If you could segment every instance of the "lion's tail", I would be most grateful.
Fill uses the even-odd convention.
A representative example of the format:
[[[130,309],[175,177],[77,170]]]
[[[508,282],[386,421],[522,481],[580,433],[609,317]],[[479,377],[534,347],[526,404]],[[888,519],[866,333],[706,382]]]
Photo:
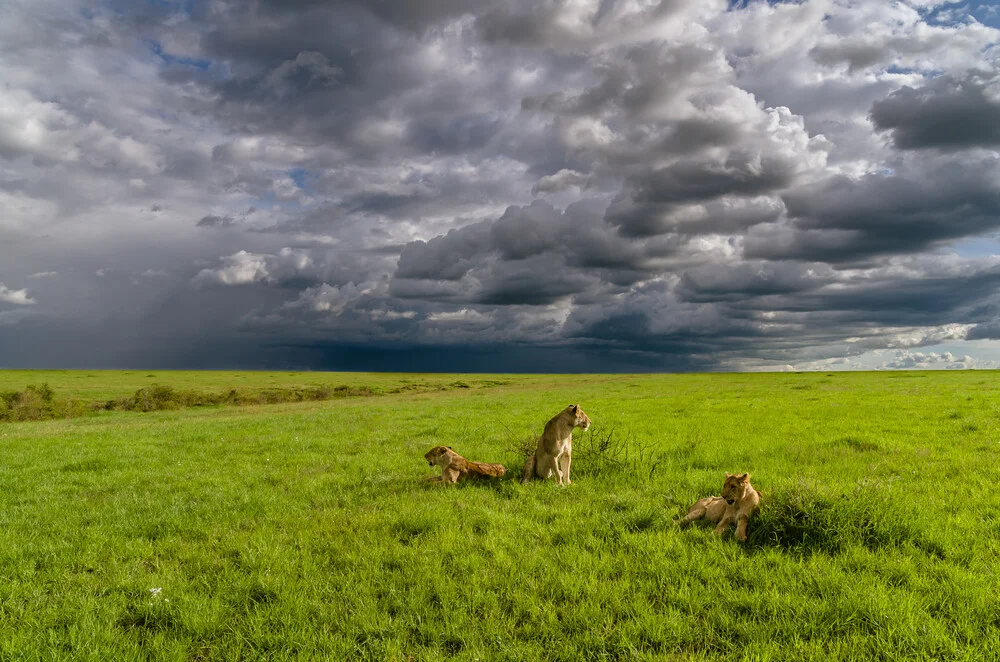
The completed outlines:
[[[500,464],[492,464],[473,462],[468,463],[470,472],[489,477],[501,477],[505,475],[506,471],[505,467]]]

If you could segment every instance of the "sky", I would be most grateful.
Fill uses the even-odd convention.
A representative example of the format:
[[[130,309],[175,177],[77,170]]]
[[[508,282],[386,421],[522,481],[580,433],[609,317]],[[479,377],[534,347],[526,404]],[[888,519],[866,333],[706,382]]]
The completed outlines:
[[[208,368],[505,372],[728,371],[1000,367],[1000,7],[991,2],[775,0],[0,0],[0,368]]]

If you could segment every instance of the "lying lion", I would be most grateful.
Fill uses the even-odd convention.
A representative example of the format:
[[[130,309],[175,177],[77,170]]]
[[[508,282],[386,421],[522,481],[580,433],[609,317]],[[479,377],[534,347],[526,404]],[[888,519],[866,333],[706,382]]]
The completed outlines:
[[[721,497],[713,496],[704,498],[695,503],[684,518],[675,523],[682,525],[701,519],[717,524],[714,532],[720,535],[733,523],[737,523],[737,539],[742,542],[747,539],[746,529],[749,517],[759,508],[760,496],[750,483],[750,474],[734,475],[727,472]]]
[[[533,473],[541,478],[547,478],[556,473],[558,485],[569,485],[572,448],[572,431],[577,427],[587,430],[592,422],[578,405],[570,405],[547,423],[542,434],[537,443],[536,450],[525,462],[522,481],[526,483],[531,479]]]
[[[430,467],[439,466],[442,471],[441,475],[429,477],[425,480],[454,484],[467,477],[500,477],[505,475],[506,471],[503,465],[479,463],[468,460],[447,446],[437,446],[428,451],[425,455]]]

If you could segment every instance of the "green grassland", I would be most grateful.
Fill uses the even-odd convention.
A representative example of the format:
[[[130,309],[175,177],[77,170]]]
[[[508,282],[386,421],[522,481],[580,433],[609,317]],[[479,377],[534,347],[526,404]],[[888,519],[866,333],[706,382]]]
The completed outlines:
[[[350,386],[365,396],[263,406],[206,406],[144,413],[101,411],[66,419],[0,423],[0,660],[342,660],[1000,660],[1000,596],[997,591],[1000,550],[1000,374],[995,372],[528,376],[0,371],[0,391],[46,382],[57,396],[92,402],[121,397],[152,383],[193,391]],[[589,433],[576,432],[572,486],[515,480],[523,458],[517,449],[568,403],[580,403],[595,423]],[[725,472],[749,471],[764,501],[745,545],[702,528],[678,529],[671,522],[699,497],[719,492]],[[442,442],[472,459],[506,463],[508,480],[443,487],[422,480],[433,473],[421,455]]]
[[[269,389],[304,389],[324,386],[366,389],[376,394],[389,392],[449,390],[455,388],[491,386],[501,385],[509,381],[509,377],[491,375],[470,375],[387,373],[346,373],[239,371],[140,371],[0,370],[0,392],[20,390],[27,385],[48,383],[60,396],[92,402],[97,402],[124,396],[142,388],[158,385],[168,385],[176,390],[203,393],[216,393],[234,389],[259,392]],[[552,383],[546,376],[517,376],[518,383],[525,385],[533,383]]]

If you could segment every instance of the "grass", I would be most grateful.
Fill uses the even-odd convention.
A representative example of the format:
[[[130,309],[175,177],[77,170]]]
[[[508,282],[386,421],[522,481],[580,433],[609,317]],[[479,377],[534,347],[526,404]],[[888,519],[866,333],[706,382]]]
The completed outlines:
[[[63,390],[58,395],[48,382],[27,385],[21,390],[0,390],[0,421],[23,421],[78,417],[101,411],[132,411],[147,412],[191,407],[272,404],[406,393],[448,391],[458,389],[489,388],[505,384],[505,380],[493,378],[457,379],[458,375],[434,378],[409,375],[370,375],[372,383],[358,383],[364,375],[345,375],[347,383],[331,384],[329,375],[313,373],[256,373],[210,372],[147,373],[141,377],[131,372],[115,372],[75,374],[69,371],[0,371],[0,386],[30,377],[48,377],[58,380]],[[134,392],[107,399],[93,399],[98,396],[119,393],[128,386],[138,385]],[[223,379],[231,379],[236,385],[216,390]],[[180,386],[151,381],[165,376]],[[257,375],[260,379],[247,383],[247,375]]]
[[[511,377],[492,375],[378,373],[268,372],[262,371],[150,371],[0,370],[0,392],[21,390],[30,385],[48,384],[62,397],[89,402],[103,402],[129,395],[140,389],[163,384],[175,390],[191,393],[211,394],[233,390],[244,392],[260,392],[270,390],[302,390],[325,387],[332,388],[367,389],[377,394],[417,391],[448,390],[497,386],[509,381]],[[528,383],[549,380],[547,376],[518,376],[519,382]]]
[[[1000,553],[1000,493],[996,490],[1000,375],[993,372],[618,376],[484,376],[233,373],[0,373],[0,391],[47,383],[55,391],[90,403],[128,397],[147,380],[185,391],[364,386],[378,395],[311,402],[203,407],[143,413],[110,411],[62,420],[0,424],[0,659],[146,660],[322,659],[393,660],[974,660],[995,659],[1000,627],[995,561]],[[563,406],[579,401],[595,423],[590,433],[577,433],[572,487],[539,481],[520,485],[518,447]],[[745,546],[700,527],[678,530],[670,523],[700,496],[719,493],[725,471],[749,471],[764,500]],[[505,462],[512,479],[446,488],[425,483],[424,451],[445,442],[471,459]],[[613,431],[616,441],[602,453],[599,446]],[[626,440],[633,453],[613,455]]]

